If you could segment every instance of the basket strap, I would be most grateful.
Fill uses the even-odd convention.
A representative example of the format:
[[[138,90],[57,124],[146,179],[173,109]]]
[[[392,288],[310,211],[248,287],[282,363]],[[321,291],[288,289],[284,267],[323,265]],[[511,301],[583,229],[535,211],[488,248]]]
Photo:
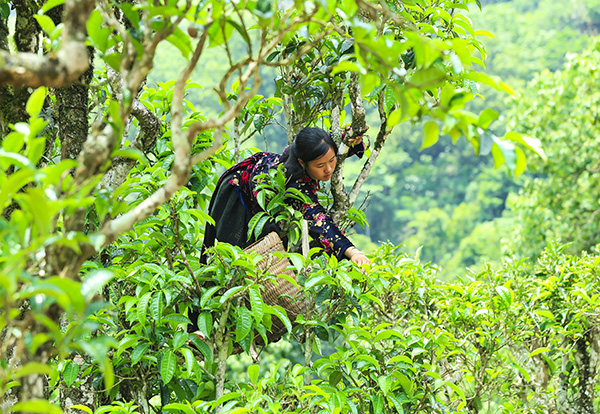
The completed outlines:
[[[309,249],[308,230],[308,224],[307,220],[303,219],[302,222],[302,253],[305,259],[306,257],[307,259]]]

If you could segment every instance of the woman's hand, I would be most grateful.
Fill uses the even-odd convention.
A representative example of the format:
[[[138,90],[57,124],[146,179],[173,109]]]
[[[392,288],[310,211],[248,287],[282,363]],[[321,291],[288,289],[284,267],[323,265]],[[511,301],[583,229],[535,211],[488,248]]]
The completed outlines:
[[[362,252],[360,253],[355,255],[351,257],[351,261],[360,266],[361,265],[366,264],[370,265],[370,261]]]
[[[370,266],[370,260],[366,257],[362,251],[353,246],[351,246],[344,253],[346,257],[359,266],[365,264],[369,264]]]
[[[360,145],[363,141],[363,136],[362,135],[348,139],[348,146],[352,147],[353,146]],[[350,125],[346,125],[342,134],[342,138],[343,137],[350,131],[351,127]],[[367,131],[369,129],[368,125],[367,127]]]

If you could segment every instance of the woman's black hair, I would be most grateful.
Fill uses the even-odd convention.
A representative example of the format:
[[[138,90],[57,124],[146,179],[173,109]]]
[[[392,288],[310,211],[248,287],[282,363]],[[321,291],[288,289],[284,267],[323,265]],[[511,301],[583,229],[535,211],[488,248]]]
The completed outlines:
[[[280,162],[285,166],[288,182],[292,182],[301,178],[306,174],[304,167],[299,163],[298,159],[302,160],[305,165],[314,160],[324,155],[331,147],[337,156],[338,147],[327,132],[321,128],[313,127],[306,127],[298,132],[293,142],[285,149]]]

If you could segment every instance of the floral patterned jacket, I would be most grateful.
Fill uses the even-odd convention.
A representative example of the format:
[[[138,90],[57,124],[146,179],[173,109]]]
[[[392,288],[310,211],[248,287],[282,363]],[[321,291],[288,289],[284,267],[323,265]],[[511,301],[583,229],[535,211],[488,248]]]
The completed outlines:
[[[307,175],[294,182],[290,183],[287,187],[294,187],[310,199],[310,203],[302,206],[304,218],[308,221],[310,236],[318,240],[329,254],[335,254],[338,259],[342,259],[345,251],[353,245],[333,221],[319,201],[317,192],[320,188],[320,183]],[[228,178],[228,184],[235,186],[249,218],[261,210],[253,189],[253,179],[257,176],[266,172],[272,168],[276,168],[280,163],[281,154],[259,152],[237,164],[224,173],[217,186],[223,185],[223,179]],[[351,148],[348,155],[356,155],[361,159],[365,151],[364,143]]]

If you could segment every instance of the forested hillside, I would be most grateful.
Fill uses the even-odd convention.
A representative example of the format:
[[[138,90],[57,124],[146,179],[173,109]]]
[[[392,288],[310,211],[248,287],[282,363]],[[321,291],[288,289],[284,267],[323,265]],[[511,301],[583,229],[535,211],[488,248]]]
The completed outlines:
[[[496,169],[489,149],[474,153],[472,146],[463,138],[454,143],[447,135],[430,148],[421,149],[423,123],[416,122],[401,125],[395,129],[386,149],[363,187],[360,199],[365,199],[368,227],[355,226],[354,231],[367,237],[358,239],[362,249],[372,250],[382,241],[405,245],[404,250],[413,253],[422,246],[420,257],[442,267],[445,277],[453,278],[467,267],[478,269],[486,263],[499,263],[504,255],[514,253],[522,257],[534,256],[551,237],[538,239],[533,248],[522,246],[515,251],[508,241],[514,237],[512,229],[519,225],[505,202],[518,193],[532,172],[528,170],[524,176],[516,177],[505,168]],[[561,3],[554,1],[523,1],[484,2],[482,10],[471,4],[469,16],[475,29],[485,29],[490,35],[479,36],[486,49],[485,72],[499,76],[521,95],[527,95],[530,83],[538,73],[547,70],[553,72],[564,67],[568,53],[579,53],[599,30],[599,18],[594,1]],[[490,130],[491,134],[502,135],[515,119],[507,114],[510,107],[520,101],[481,83],[480,95],[468,104],[475,111],[490,107],[500,114]],[[285,132],[281,125],[284,114],[280,113],[274,118],[280,121],[267,126],[248,143],[262,150],[278,152],[286,145]],[[166,43],[159,51],[160,58],[149,78],[149,85],[175,78],[174,62],[183,59],[175,47]],[[225,56],[213,51],[207,64],[196,69],[191,79],[200,85],[209,84],[218,78],[226,62]],[[208,115],[218,110],[218,102],[211,90],[190,89],[187,97],[191,103]],[[261,86],[259,95],[272,96],[275,89],[276,71],[265,69],[262,73],[266,80]],[[369,124],[377,129],[380,121],[372,108],[367,107]],[[360,172],[360,164],[350,162],[348,173],[351,178]],[[523,132],[538,137],[524,128]]]
[[[594,414],[600,409],[600,259],[597,248],[600,219],[598,198],[600,86],[600,1],[362,0],[153,1],[56,0],[40,3],[0,1],[0,407],[3,413],[183,414],[364,414]],[[271,217],[282,222],[281,235],[288,243],[271,255],[220,241],[201,258],[209,202],[222,171],[259,150],[280,152],[306,124],[323,128],[338,148],[333,173],[316,196],[327,210],[313,221],[332,220],[369,254],[359,263],[325,251],[326,243],[300,246],[303,212],[312,206],[289,186],[282,168],[272,168],[254,184],[258,213],[249,219],[248,241]],[[359,136],[369,143],[361,161],[345,159]],[[291,289],[272,298],[272,287]],[[288,202],[299,196],[300,208]]]
[[[531,188],[530,177],[537,177],[549,167],[544,167],[538,158],[529,159],[530,165],[522,176],[516,177],[504,168],[495,169],[489,149],[483,150],[475,157],[472,149],[464,139],[453,145],[447,136],[432,147],[421,151],[421,128],[406,125],[396,131],[393,151],[387,152],[370,177],[367,187],[372,193],[367,214],[370,225],[368,234],[373,241],[388,241],[405,244],[405,251],[413,252],[422,245],[421,257],[443,267],[444,276],[451,278],[463,272],[466,266],[476,270],[486,263],[498,263],[507,254],[536,258],[546,243],[556,238],[566,242],[575,242],[578,246],[573,252],[591,248],[595,242],[580,243],[576,234],[584,223],[576,226],[566,218],[559,226],[572,231],[542,230],[559,224],[547,221],[548,215],[535,214],[540,205],[548,205],[549,201],[538,199],[526,201],[527,196],[517,197],[523,187]],[[546,112],[538,117],[527,105],[535,100],[539,109],[549,102],[562,107],[563,101],[539,100],[539,87],[532,83],[539,73],[565,70],[568,55],[581,52],[599,30],[598,2],[517,1],[489,1],[482,10],[472,6],[470,15],[474,28],[486,28],[494,37],[481,37],[488,53],[485,72],[499,76],[516,89],[520,97],[509,97],[483,84],[478,98],[471,102],[471,108],[489,107],[499,111],[499,117],[491,126],[490,133],[500,135],[509,127],[541,139],[544,144],[551,145],[551,131],[532,126],[531,116],[538,120],[547,119],[550,128],[567,120],[548,120]],[[589,140],[591,135],[583,132],[583,121],[570,119],[572,138]],[[577,151],[571,155],[582,163],[596,163]],[[566,181],[561,187],[573,189],[573,194],[579,196],[582,191]],[[584,89],[580,88],[566,99],[582,95]],[[531,207],[527,210],[520,208],[523,203]],[[596,224],[589,232],[598,233]],[[564,134],[559,142],[569,141]],[[573,113],[561,109],[566,116]],[[540,217],[542,224],[533,218]]]

